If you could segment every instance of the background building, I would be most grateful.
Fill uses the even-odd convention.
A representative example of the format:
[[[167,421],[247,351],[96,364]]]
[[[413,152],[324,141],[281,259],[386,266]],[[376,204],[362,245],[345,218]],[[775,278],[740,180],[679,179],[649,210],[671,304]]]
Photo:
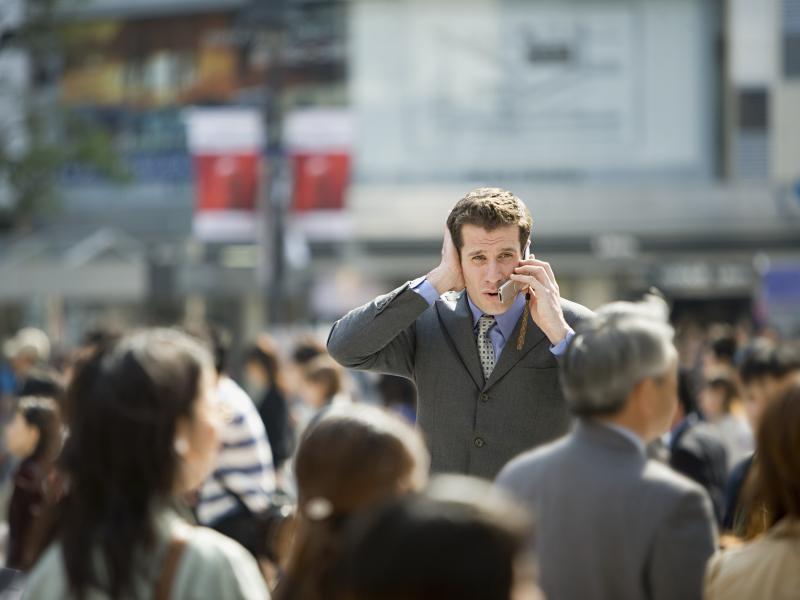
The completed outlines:
[[[130,176],[124,185],[74,164],[60,174],[61,207],[25,231],[8,230],[0,243],[0,271],[7,283],[0,292],[0,327],[9,332],[24,322],[38,322],[69,343],[91,322],[107,318],[127,323],[209,317],[226,323],[246,339],[269,323],[327,323],[358,303],[436,266],[444,218],[452,204],[473,186],[499,184],[523,197],[534,215],[533,251],[553,264],[564,295],[591,306],[658,286],[672,301],[676,319],[753,320],[797,333],[800,265],[800,0],[551,0],[384,0],[249,2],[245,0],[90,0],[62,5],[60,17],[66,27],[54,100],[111,133]],[[187,108],[249,107],[264,118],[263,180],[250,237],[199,238],[192,227],[197,195],[197,166],[187,142]]]

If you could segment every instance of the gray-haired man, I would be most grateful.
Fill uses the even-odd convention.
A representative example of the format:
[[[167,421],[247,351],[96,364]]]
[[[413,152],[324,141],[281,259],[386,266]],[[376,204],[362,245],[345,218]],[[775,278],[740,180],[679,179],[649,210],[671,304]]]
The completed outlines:
[[[537,545],[542,587],[548,597],[563,599],[700,599],[705,563],[714,551],[716,538],[710,501],[701,487],[645,456],[645,445],[667,431],[676,407],[677,353],[672,343],[673,331],[666,321],[663,303],[655,299],[645,304],[615,303],[600,309],[595,317],[582,324],[568,347],[562,361],[562,387],[569,406],[580,420],[567,437],[516,458],[504,468],[496,481],[530,506],[537,518]]]

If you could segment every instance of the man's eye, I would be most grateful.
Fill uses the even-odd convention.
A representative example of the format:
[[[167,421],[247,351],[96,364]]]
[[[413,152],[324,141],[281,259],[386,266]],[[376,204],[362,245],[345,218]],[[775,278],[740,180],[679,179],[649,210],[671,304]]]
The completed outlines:
[[[485,259],[485,257],[481,256],[474,256],[472,260],[477,263],[478,262],[483,262]]]

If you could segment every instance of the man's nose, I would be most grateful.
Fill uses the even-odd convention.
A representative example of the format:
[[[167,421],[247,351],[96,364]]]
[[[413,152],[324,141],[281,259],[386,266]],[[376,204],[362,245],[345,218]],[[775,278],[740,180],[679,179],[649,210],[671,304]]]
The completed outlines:
[[[498,262],[496,261],[490,261],[488,265],[487,264],[486,278],[488,282],[493,283],[501,281],[504,277],[502,270]]]

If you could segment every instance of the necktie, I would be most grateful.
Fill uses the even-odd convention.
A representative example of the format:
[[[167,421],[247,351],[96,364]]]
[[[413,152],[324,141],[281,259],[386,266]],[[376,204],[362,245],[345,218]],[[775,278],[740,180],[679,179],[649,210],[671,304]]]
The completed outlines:
[[[494,349],[488,333],[490,329],[495,323],[495,317],[491,315],[482,315],[478,322],[478,329],[477,344],[479,353],[479,357],[485,379],[488,380],[495,366],[495,360]]]

